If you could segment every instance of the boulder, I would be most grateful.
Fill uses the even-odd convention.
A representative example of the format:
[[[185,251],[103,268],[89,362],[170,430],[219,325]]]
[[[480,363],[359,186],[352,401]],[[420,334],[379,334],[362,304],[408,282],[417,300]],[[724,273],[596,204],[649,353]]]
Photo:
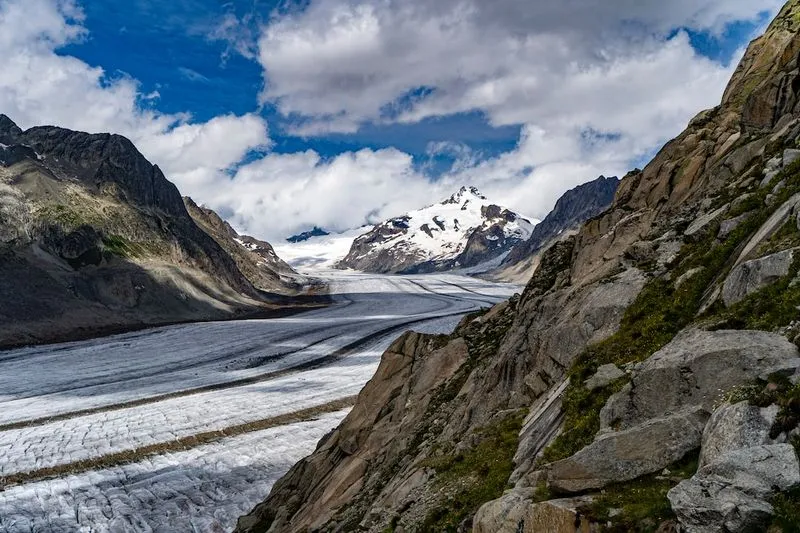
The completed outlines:
[[[783,169],[789,166],[798,160],[800,160],[800,150],[796,149],[785,149],[783,155]]]
[[[711,223],[712,223],[727,212],[730,205],[726,205],[710,213],[704,214],[700,216],[685,230],[684,235],[688,237],[693,237],[702,234],[703,230],[707,229]]]
[[[735,450],[775,443],[770,437],[770,431],[779,411],[778,405],[773,405],[764,409],[750,405],[747,401],[734,404],[725,404],[716,410],[709,421],[703,434],[699,466],[701,467],[714,462],[727,453]]]
[[[720,229],[718,234],[718,238],[723,241],[727,239],[733,231],[735,231],[741,224],[751,216],[749,212],[738,216],[731,219],[725,220],[720,224]]]
[[[534,504],[532,491],[511,490],[499,499],[484,504],[478,511],[473,521],[473,533],[539,533],[543,532],[554,533],[591,533],[598,531],[597,526],[592,524],[580,515],[579,508],[592,502],[590,497],[555,500]]]
[[[694,533],[734,533],[767,530],[773,510],[768,500],[778,491],[785,491],[800,485],[800,467],[794,448],[786,443],[740,449],[728,452],[702,468],[690,479],[682,482],[668,492],[668,499],[684,530]]]
[[[601,412],[601,429],[628,429],[653,419],[660,418],[693,406],[700,406],[710,414],[716,401],[734,387],[745,385],[776,372],[792,375],[800,365],[800,354],[797,347],[780,335],[758,331],[718,331],[710,332],[692,329],[680,333],[674,340],[635,369],[631,383],[610,398]]]
[[[549,465],[548,479],[550,488],[558,492],[573,493],[602,488],[610,484],[632,480],[644,475],[660,471],[683,458],[690,452],[699,448],[704,428],[708,419],[708,413],[700,407],[665,417],[649,420],[639,426],[622,431],[602,434],[591,444],[571,457]]]
[[[788,275],[795,256],[796,249],[789,249],[764,257],[742,263],[732,270],[723,284],[722,297],[727,307],[733,305],[748,296]]]
[[[585,381],[585,385],[588,390],[592,391],[603,388],[626,375],[624,371],[620,370],[615,364],[608,364],[599,367],[596,373],[592,377]]]
[[[758,229],[745,246],[734,265],[734,268],[747,260],[750,255],[757,247],[770,238],[781,229],[790,218],[797,214],[798,207],[800,207],[800,193],[794,195],[781,205],[763,225]]]

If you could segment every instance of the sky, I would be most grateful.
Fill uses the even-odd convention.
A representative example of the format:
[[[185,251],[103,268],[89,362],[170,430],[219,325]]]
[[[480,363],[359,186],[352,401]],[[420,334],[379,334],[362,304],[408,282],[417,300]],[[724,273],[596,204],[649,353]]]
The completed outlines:
[[[679,133],[696,113],[717,103],[748,42],[760,33],[782,5],[782,0],[493,0],[169,0],[0,0],[0,52],[5,62],[0,84],[0,110],[24,128],[47,124],[92,132],[124,134],[189,197],[216,210],[242,232],[275,241],[318,225],[337,232],[382,220],[441,200],[463,185],[475,185],[493,200],[534,218],[543,218],[564,191],[602,175],[623,175],[630,169],[643,166],[665,142]]]

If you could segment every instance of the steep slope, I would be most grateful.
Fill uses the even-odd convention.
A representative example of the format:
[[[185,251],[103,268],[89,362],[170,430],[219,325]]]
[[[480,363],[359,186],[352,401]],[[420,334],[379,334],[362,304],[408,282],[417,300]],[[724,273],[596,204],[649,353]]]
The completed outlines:
[[[191,320],[216,319],[265,311],[272,297],[262,290],[289,292],[294,289],[278,277],[267,281],[262,270],[258,290],[227,252],[192,220],[177,189],[137,151],[131,141],[113,134],[92,135],[53,127],[36,127],[24,132],[7,117],[0,115],[0,265],[4,274],[0,279],[0,346],[61,340],[144,325]]]
[[[281,294],[296,294],[308,281],[297,273],[277,255],[270,244],[252,237],[239,235],[231,226],[212,210],[198,205],[190,198],[186,197],[184,203],[189,214],[198,226],[215,240],[234,260],[238,268],[257,289],[267,292],[273,292]]]
[[[615,177],[606,178],[602,176],[595,180],[579,186],[565,193],[557,202],[553,210],[534,229],[530,238],[526,241],[514,246],[498,268],[486,274],[487,278],[515,282],[527,282],[538,264],[542,252],[557,239],[564,238],[577,231],[584,222],[600,214],[610,207],[620,180]]]
[[[588,532],[603,527],[613,531],[685,531],[698,532],[795,531],[800,519],[798,441],[800,362],[798,327],[800,220],[800,99],[800,1],[790,1],[764,35],[752,43],[718,107],[700,114],[643,169],[623,178],[610,210],[584,224],[576,235],[549,247],[521,297],[478,317],[470,317],[449,337],[405,335],[383,357],[381,366],[344,422],[275,486],[268,499],[240,521],[238,531],[365,531]]]
[[[462,187],[458,192],[442,202],[381,223],[365,234],[356,238],[348,255],[339,263],[339,267],[379,273],[422,273],[474,266],[501,256],[517,244],[527,239],[533,228],[532,222],[509,210],[493,204],[474,187]]]

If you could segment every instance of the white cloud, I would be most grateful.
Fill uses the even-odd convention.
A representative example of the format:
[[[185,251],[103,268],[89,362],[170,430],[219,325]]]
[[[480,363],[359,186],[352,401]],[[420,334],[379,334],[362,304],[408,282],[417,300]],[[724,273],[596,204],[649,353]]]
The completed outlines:
[[[267,123],[255,114],[217,117],[205,123],[194,123],[187,114],[164,114],[139,106],[140,102],[157,99],[158,93],[141,94],[136,80],[123,76],[111,79],[102,69],[90,66],[76,58],[57,54],[57,48],[86,36],[81,9],[71,0],[0,0],[0,56],[4,57],[3,74],[0,78],[0,111],[8,115],[22,127],[50,124],[91,132],[113,132],[129,136],[149,159],[160,165],[168,176],[182,183],[184,192],[192,192],[192,175],[220,179],[222,171],[240,162],[251,149],[268,146]]]
[[[601,174],[622,174],[637,159],[680,130],[694,113],[717,102],[734,65],[720,65],[696,54],[684,33],[672,34],[676,26],[719,31],[731,20],[751,19],[761,10],[775,11],[781,0],[618,0],[566,0],[559,2],[520,0],[443,0],[436,2],[385,0],[312,0],[306,9],[274,17],[259,40],[258,59],[266,70],[262,101],[274,102],[302,134],[316,135],[328,131],[356,131],[363,122],[416,122],[426,118],[479,110],[495,125],[524,124],[517,148],[487,160],[464,145],[447,141],[429,145],[429,156],[446,153],[457,160],[452,170],[433,183],[417,168],[409,155],[394,149],[352,151],[327,160],[312,151],[290,154],[269,154],[238,168],[251,150],[270,147],[266,121],[256,114],[221,116],[200,124],[187,115],[154,112],[158,93],[143,94],[136,80],[124,76],[110,77],[103,70],[55,52],[60,46],[86,37],[81,11],[72,0],[0,0],[0,53],[5,59],[0,85],[0,109],[25,127],[46,123],[90,131],[114,131],[130,137],[186,193],[218,210],[238,227],[255,235],[277,239],[314,225],[343,230],[440,200],[462,184],[476,184],[493,198],[525,214],[542,218],[564,190]],[[251,24],[228,16],[208,39],[224,40],[245,56],[253,56]]]
[[[516,124],[540,119],[543,107],[574,121],[582,118],[572,112],[571,106],[601,108],[607,103],[609,118],[637,91],[647,91],[650,101],[658,101],[665,90],[691,83],[698,68],[713,69],[709,62],[697,56],[680,38],[666,46],[681,49],[685,70],[672,77],[666,87],[649,79],[628,79],[629,85],[614,95],[587,82],[602,78],[603,73],[626,73],[628,62],[636,65],[645,62],[657,73],[665,38],[674,28],[689,27],[701,30],[718,30],[731,20],[752,19],[765,10],[776,10],[782,0],[682,0],[670,2],[651,0],[571,0],[562,2],[503,0],[488,3],[475,0],[443,0],[439,2],[380,0],[314,0],[305,11],[279,18],[265,29],[260,42],[259,59],[264,68],[267,82],[261,99],[275,102],[285,115],[298,118],[298,130],[307,134],[354,130],[365,121],[417,121],[429,117],[474,110],[485,110],[494,124]],[[423,86],[431,91],[420,99],[415,91]],[[571,105],[564,108],[562,94],[572,97]]]
[[[762,12],[776,12],[783,0],[616,0],[566,0],[558,3],[541,0],[443,0],[435,3],[411,0],[312,0],[305,10],[276,19],[264,29],[259,45],[259,60],[264,69],[266,83],[261,100],[274,103],[302,135],[356,131],[363,123],[400,122],[409,123],[465,112],[482,111],[493,126],[523,124],[523,134],[515,150],[481,162],[462,149],[452,170],[436,184],[442,190],[469,182],[480,187],[492,197],[524,213],[543,218],[563,191],[600,174],[624,174],[631,164],[682,130],[694,113],[717,104],[736,63],[725,66],[696,53],[682,28],[719,33],[731,21],[756,20]],[[452,155],[456,145],[447,143],[428,147],[434,151],[449,150]],[[317,196],[310,182],[305,194]]]
[[[394,149],[374,150],[364,149],[357,152],[345,153],[329,161],[323,160],[314,150],[289,154],[269,154],[259,160],[244,166],[223,186],[216,182],[206,183],[208,189],[201,194],[209,198],[208,204],[224,215],[237,227],[244,228],[251,233],[277,239],[316,225],[332,230],[343,230],[378,221],[438,200],[439,188],[413,169],[411,156]]]

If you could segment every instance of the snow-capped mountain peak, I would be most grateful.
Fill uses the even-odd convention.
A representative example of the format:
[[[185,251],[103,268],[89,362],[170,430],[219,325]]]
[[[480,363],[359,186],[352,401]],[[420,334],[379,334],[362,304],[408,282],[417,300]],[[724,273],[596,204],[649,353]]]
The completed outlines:
[[[516,213],[493,203],[475,187],[463,187],[453,195],[441,202],[386,221],[377,225],[370,231],[356,238],[348,255],[339,266],[374,272],[419,272],[450,269],[470,266],[497,258],[505,253],[515,244],[528,238],[535,223]]]
[[[463,186],[454,194],[448,199],[442,202],[442,204],[462,204],[462,202],[467,201],[473,198],[482,201],[488,200],[476,187],[472,186],[469,187]]]

